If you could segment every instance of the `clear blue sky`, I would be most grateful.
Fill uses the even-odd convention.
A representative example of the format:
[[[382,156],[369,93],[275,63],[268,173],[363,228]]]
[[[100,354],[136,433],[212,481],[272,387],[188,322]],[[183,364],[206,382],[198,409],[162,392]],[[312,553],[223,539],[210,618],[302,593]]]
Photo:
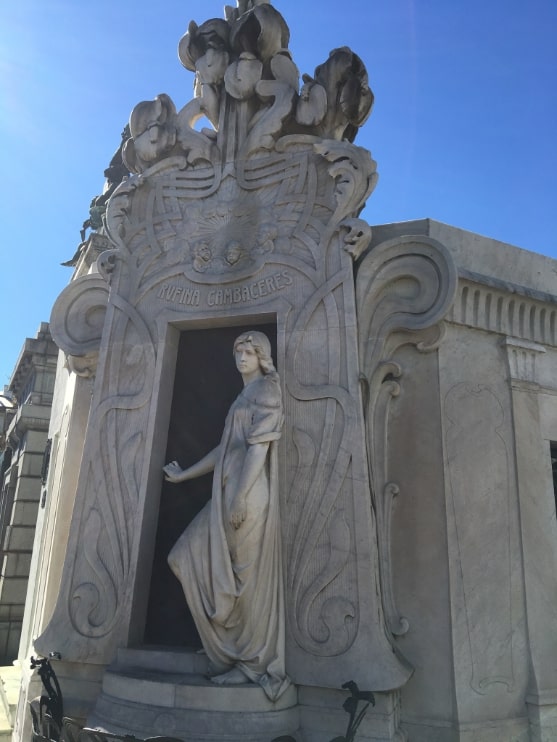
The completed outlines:
[[[557,258],[557,239],[554,228],[557,214],[557,0],[314,0],[274,0],[292,30],[290,47],[300,71],[311,73],[335,47],[349,44],[365,61],[376,98],[375,110],[356,141],[371,150],[378,164],[381,179],[363,214],[371,224],[428,217]],[[133,0],[22,0],[0,4],[0,135],[3,146],[0,209],[2,274],[0,386],[8,382],[25,336],[33,336],[40,322],[49,318],[51,305],[72,274],[59,264],[73,255],[91,198],[102,191],[103,172],[119,142],[120,133],[134,104],[166,91],[179,108],[191,99],[193,76],[181,66],[175,49],[191,18],[199,23],[210,17],[222,17],[222,4],[216,0],[169,0],[156,3]]]

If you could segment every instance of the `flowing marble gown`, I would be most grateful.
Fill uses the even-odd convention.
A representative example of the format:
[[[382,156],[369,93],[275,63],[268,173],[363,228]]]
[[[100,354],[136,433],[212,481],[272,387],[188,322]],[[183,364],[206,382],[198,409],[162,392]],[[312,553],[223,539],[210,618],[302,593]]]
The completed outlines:
[[[276,442],[280,438],[283,416],[279,377],[267,375],[257,379],[246,385],[229,410],[221,441],[220,456],[214,471],[212,498],[186,529],[169,554],[169,565],[181,583],[205,650],[216,672],[222,673],[236,666],[252,681],[260,684],[270,699],[276,700],[289,685],[284,666],[284,619],[277,470]],[[230,511],[248,448],[259,443],[270,443],[265,464],[246,498],[247,518],[236,531],[230,523]]]

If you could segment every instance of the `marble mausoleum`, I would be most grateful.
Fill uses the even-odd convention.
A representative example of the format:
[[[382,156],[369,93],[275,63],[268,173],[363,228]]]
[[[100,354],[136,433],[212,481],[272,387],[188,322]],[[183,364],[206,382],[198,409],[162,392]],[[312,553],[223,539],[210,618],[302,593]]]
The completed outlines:
[[[377,182],[376,162],[354,142],[374,103],[363,61],[347,47],[336,48],[312,75],[301,76],[288,49],[289,29],[281,14],[268,1],[242,0],[222,18],[191,24],[179,44],[180,61],[195,75],[195,98],[179,109],[166,94],[135,106],[122,152],[129,175],[113,190],[101,225],[81,246],[72,280],[54,305],[49,328],[60,350],[50,425],[51,457],[45,483],[46,507],[39,512],[19,655],[23,676],[14,740],[29,738],[28,701],[40,693],[40,683],[28,667],[29,655],[54,653],[67,714],[114,733],[202,740],[269,742],[282,734],[304,742],[322,742],[345,732],[342,685],[350,680],[376,695],[356,738],[370,742],[548,742],[557,738],[557,525],[551,462],[557,450],[557,262],[429,219],[370,227],[359,215]],[[255,632],[272,632],[281,685],[272,692],[236,634],[223,662],[246,675],[217,685],[209,679],[210,642],[198,633],[200,612],[220,629],[243,628],[248,608],[239,602],[248,570],[240,555],[251,514],[235,507],[230,520],[227,486],[251,493],[246,464],[227,469],[234,439],[245,461],[260,452],[257,474],[265,500],[254,521],[278,524],[264,538],[277,540],[268,601],[259,601]],[[220,520],[210,520],[207,554],[199,563],[202,599],[192,611],[166,559],[177,540],[222,495]],[[231,351],[236,337],[268,337],[274,369],[260,357],[256,385],[248,393],[248,373]],[[253,409],[249,432],[236,438],[223,436],[227,411],[244,392],[246,409]],[[192,482],[179,475],[217,448],[211,466]],[[215,539],[231,545],[229,567],[216,562]],[[178,460],[174,485],[163,478],[163,465]],[[266,374],[273,378],[273,392],[258,393]],[[222,619],[217,593],[232,607]]]

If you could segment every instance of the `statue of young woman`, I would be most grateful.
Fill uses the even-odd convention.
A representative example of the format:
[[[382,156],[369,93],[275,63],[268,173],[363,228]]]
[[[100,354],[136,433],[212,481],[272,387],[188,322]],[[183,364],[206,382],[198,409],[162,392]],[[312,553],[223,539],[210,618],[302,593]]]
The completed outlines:
[[[174,461],[163,468],[168,482],[183,482],[214,470],[212,498],[187,528],[168,555],[169,565],[181,583],[205,650],[216,673],[211,680],[220,684],[259,683],[270,698],[275,701],[289,685],[284,667],[284,619],[281,565],[276,443],[280,437],[283,420],[282,400],[278,375],[273,365],[269,340],[263,333],[253,331],[239,335],[234,344],[234,356],[245,387],[230,408],[220,444],[197,463],[184,470]]]

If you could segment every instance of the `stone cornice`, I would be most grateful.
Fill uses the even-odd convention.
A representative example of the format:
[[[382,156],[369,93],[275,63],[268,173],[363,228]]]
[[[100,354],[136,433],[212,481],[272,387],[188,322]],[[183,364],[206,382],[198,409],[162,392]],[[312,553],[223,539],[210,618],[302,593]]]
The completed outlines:
[[[457,294],[453,305],[447,316],[447,321],[550,346],[557,346],[557,296],[463,269],[459,269],[459,278]]]

